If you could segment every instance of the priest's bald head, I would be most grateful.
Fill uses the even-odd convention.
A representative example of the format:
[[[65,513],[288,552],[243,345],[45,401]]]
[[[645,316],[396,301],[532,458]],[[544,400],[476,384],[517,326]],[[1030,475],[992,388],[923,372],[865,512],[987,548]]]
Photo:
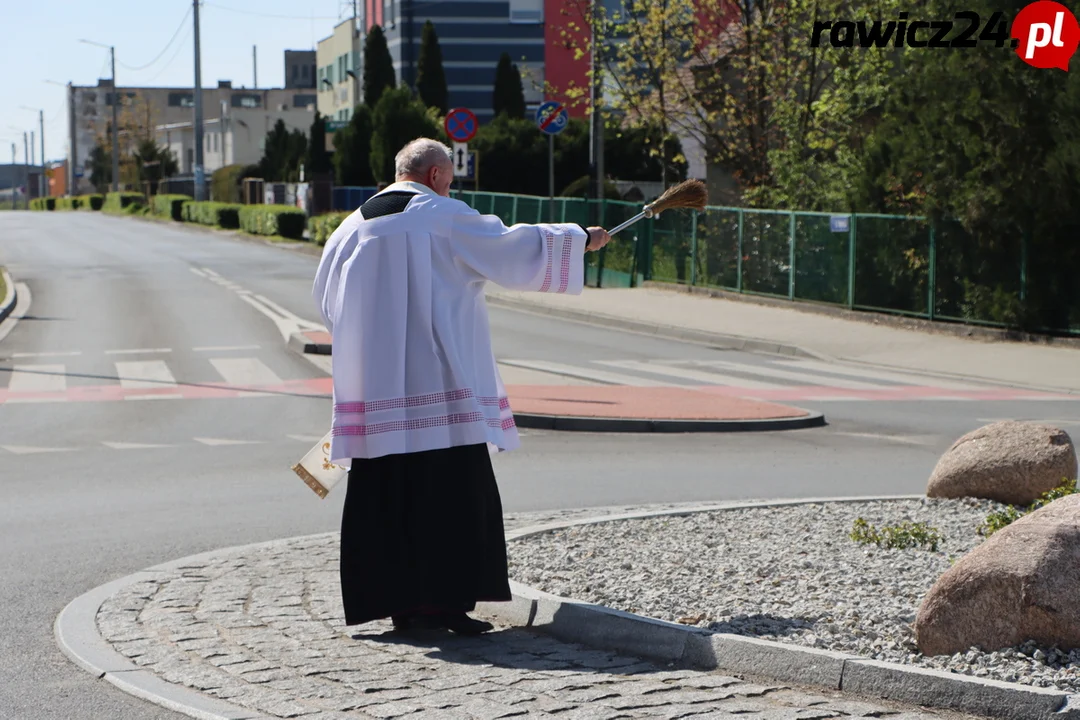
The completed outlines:
[[[395,182],[410,181],[427,186],[440,196],[448,197],[453,178],[452,154],[450,148],[438,141],[426,138],[420,138],[410,142],[398,152],[395,158]]]

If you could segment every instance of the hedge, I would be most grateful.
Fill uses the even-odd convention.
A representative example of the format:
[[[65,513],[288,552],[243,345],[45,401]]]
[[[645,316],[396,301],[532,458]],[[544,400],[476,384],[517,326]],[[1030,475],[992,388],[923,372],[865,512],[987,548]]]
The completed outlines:
[[[176,221],[183,221],[183,203],[193,201],[190,196],[178,194],[162,194],[154,196],[151,200],[151,207],[154,215],[161,217],[168,217]]]
[[[91,194],[87,195],[79,196],[80,204],[79,209],[94,211],[99,211],[103,209],[105,200],[105,196],[100,194]]]
[[[131,213],[139,210],[145,207],[145,197],[142,193],[128,192],[119,192],[113,193],[111,192],[106,195],[102,209],[104,212],[117,213]]]
[[[295,239],[302,239],[306,223],[306,216],[303,210],[296,207],[284,205],[246,205],[241,207],[240,214],[240,228],[246,232],[259,235],[278,236]]]
[[[46,198],[36,198],[31,200],[29,204],[29,209],[33,211],[51,211],[55,210],[56,204],[56,199],[52,197],[48,197]]]
[[[308,221],[308,229],[311,241],[321,246],[325,244],[336,229],[345,219],[349,217],[350,213],[340,212],[336,212],[311,217]]]
[[[79,196],[65,196],[56,199],[56,210],[61,211],[70,211],[79,209],[84,202],[84,198]]]
[[[184,201],[182,205],[182,220],[186,222],[193,222],[199,224],[227,229],[236,229],[240,227],[239,215],[242,205],[203,201]]]

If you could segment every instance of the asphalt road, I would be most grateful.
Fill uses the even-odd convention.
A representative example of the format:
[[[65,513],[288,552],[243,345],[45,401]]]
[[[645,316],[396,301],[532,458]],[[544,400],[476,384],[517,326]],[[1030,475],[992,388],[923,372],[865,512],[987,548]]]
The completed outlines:
[[[51,633],[55,617],[72,598],[102,583],[166,560],[220,547],[337,529],[341,494],[320,501],[287,469],[326,429],[330,402],[285,388],[263,396],[130,402],[114,396],[94,402],[0,403],[0,703],[0,717],[37,720],[122,717],[137,720],[180,716],[127,696],[72,665],[58,652]],[[0,389],[18,380],[39,387],[93,388],[118,381],[169,388],[220,382],[223,373],[242,382],[267,373],[287,384],[325,375],[316,365],[286,349],[283,336],[295,323],[317,319],[309,294],[315,257],[207,233],[85,213],[44,214],[0,213],[0,259],[32,293],[30,312],[0,344]],[[672,436],[566,434],[526,431],[522,450],[495,458],[506,510],[517,511],[652,502],[921,492],[938,455],[962,433],[997,417],[1051,418],[1080,431],[1080,402],[842,402],[799,403],[826,413],[830,427],[780,433]],[[725,361],[752,370],[777,368],[772,358],[641,336],[493,308],[492,321],[498,356],[582,366],[597,361]]]

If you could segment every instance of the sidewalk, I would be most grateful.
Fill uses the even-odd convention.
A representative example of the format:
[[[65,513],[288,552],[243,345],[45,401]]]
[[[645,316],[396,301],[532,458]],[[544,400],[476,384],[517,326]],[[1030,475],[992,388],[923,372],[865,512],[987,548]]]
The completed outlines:
[[[684,670],[575,644],[497,621],[497,631],[475,639],[435,633],[409,637],[393,633],[388,622],[345,627],[337,582],[337,533],[218,551],[175,561],[105,585],[71,603],[57,623],[62,647],[86,669],[131,694],[203,718],[338,720],[406,717],[412,720],[490,720],[513,717],[558,720],[673,719],[822,720],[829,718],[889,718],[893,720],[955,720],[965,716],[939,710],[926,710],[829,691],[809,691],[784,683],[743,679],[713,672]],[[507,517],[508,529],[590,514],[572,511],[565,513],[533,513]]]
[[[666,336],[713,335],[752,341],[741,346],[747,349],[796,354],[798,349],[823,358],[949,376],[963,376],[1006,385],[1080,393],[1080,349],[1015,342],[978,340],[874,324],[875,316],[868,313],[865,321],[834,317],[787,307],[775,307],[656,288],[614,289],[586,288],[581,296],[515,292],[488,285],[487,296],[492,306],[508,306],[625,328],[629,327]],[[741,347],[728,341],[730,347]]]

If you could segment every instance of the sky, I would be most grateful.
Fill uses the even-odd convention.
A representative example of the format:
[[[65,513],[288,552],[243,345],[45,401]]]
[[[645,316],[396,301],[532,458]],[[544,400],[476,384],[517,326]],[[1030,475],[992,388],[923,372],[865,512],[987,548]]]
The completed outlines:
[[[194,79],[192,0],[0,0],[0,153],[0,163],[11,163],[11,143],[17,143],[17,163],[23,163],[23,132],[35,131],[34,161],[40,165],[39,109],[44,111],[46,156],[49,161],[64,159],[67,142],[66,83],[95,86],[99,78],[110,78],[109,49],[81,43],[81,39],[115,47],[118,86],[193,87]],[[282,87],[284,82],[284,50],[314,49],[317,41],[329,36],[344,12],[351,14],[351,3],[338,0],[202,0],[200,7],[201,69],[203,87],[216,87],[219,80],[231,80],[234,87],[253,86],[252,45],[257,47],[259,87]]]

